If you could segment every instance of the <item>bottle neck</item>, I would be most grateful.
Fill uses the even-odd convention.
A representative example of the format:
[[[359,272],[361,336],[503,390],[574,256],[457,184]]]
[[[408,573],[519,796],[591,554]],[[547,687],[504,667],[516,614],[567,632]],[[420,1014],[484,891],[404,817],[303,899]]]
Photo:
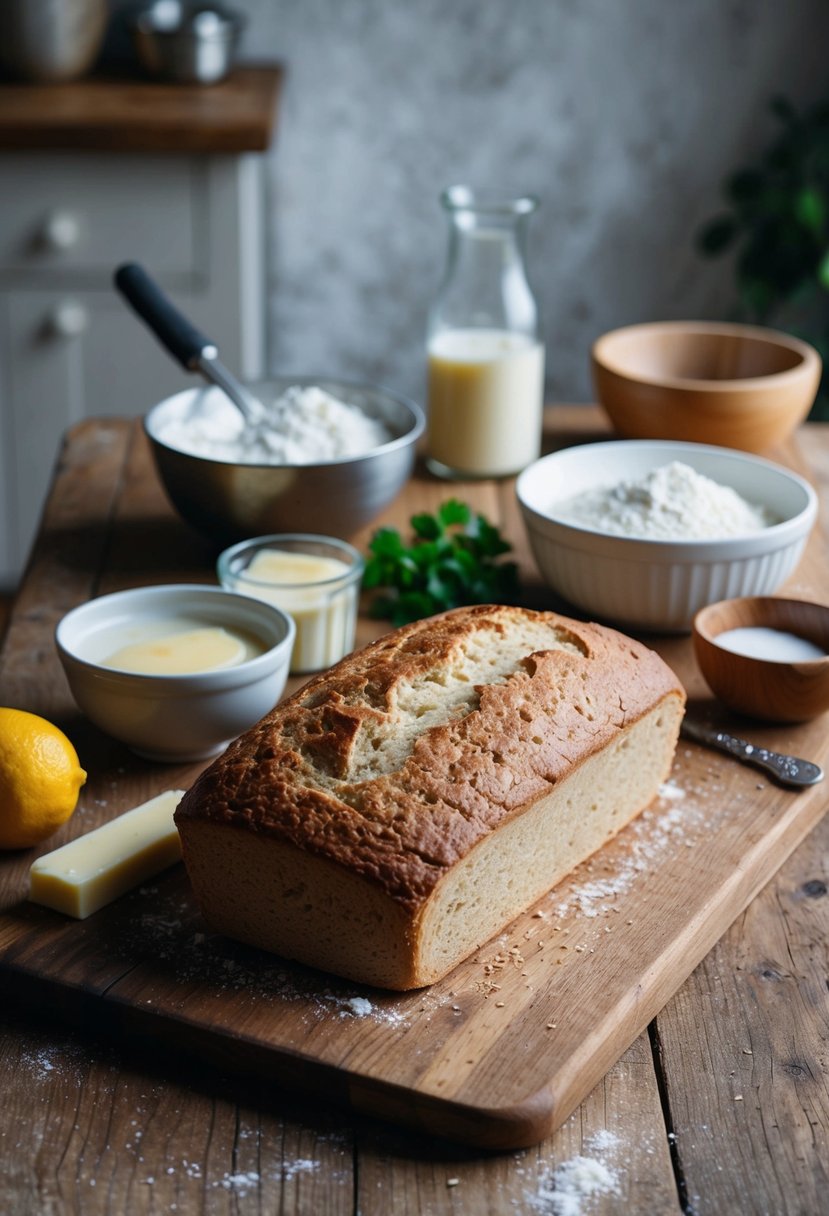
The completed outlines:
[[[446,270],[433,317],[432,329],[443,328],[488,328],[515,331],[535,337],[538,332],[538,310],[526,275],[526,215],[465,208],[450,211],[449,243]]]

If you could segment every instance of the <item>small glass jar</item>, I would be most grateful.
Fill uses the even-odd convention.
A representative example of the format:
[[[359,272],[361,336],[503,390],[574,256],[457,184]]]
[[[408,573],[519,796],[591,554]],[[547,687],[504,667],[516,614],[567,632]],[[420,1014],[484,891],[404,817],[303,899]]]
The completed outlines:
[[[218,578],[223,588],[274,604],[292,617],[297,628],[290,664],[290,674],[304,674],[327,669],[354,649],[359,594],[364,562],[358,550],[341,540],[317,534],[270,534],[241,542],[222,552],[217,563]]]
[[[537,209],[537,200],[530,196],[513,199],[477,194],[465,186],[447,189],[440,198],[451,224],[446,272],[429,320],[427,344],[429,410],[427,464],[438,476],[455,478],[500,477],[515,474],[540,455],[544,377],[544,348],[540,338],[540,314],[525,271],[526,220]]]

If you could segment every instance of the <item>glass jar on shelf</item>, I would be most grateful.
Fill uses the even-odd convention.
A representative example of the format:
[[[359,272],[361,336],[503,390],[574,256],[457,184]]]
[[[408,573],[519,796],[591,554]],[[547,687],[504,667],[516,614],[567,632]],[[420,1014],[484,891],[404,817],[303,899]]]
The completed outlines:
[[[446,272],[428,321],[428,417],[427,464],[435,474],[448,478],[502,477],[517,473],[540,454],[544,376],[544,349],[540,334],[539,310],[526,274],[526,224],[538,204],[534,197],[506,198],[477,193],[464,186],[454,186],[441,194],[441,203],[449,219],[450,231]]]

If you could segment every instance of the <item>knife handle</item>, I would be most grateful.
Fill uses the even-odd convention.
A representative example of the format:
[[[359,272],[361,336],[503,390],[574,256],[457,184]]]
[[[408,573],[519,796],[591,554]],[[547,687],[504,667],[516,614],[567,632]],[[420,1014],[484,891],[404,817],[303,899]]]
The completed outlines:
[[[794,788],[806,788],[823,780],[823,770],[812,762],[790,755],[778,753],[723,731],[686,719],[682,722],[681,733],[685,738],[723,752],[742,762],[768,772],[781,784]]]

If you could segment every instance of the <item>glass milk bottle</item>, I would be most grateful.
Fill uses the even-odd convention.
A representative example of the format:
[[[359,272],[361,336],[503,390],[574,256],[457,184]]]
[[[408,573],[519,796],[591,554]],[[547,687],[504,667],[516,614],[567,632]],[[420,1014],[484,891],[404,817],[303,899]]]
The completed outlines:
[[[517,472],[539,456],[541,439],[545,351],[539,335],[539,313],[525,270],[525,231],[528,217],[536,210],[537,200],[530,196],[514,199],[483,196],[458,185],[445,191],[440,198],[450,223],[448,260],[443,283],[430,315],[427,344],[429,416],[427,462],[434,474],[450,478],[506,476]]]

